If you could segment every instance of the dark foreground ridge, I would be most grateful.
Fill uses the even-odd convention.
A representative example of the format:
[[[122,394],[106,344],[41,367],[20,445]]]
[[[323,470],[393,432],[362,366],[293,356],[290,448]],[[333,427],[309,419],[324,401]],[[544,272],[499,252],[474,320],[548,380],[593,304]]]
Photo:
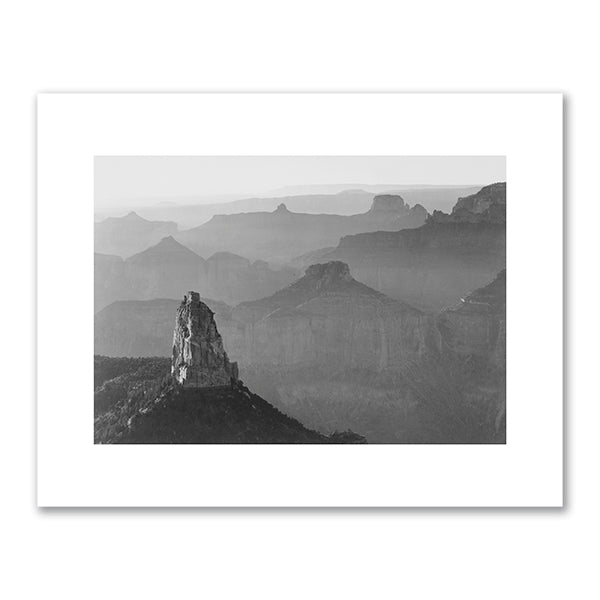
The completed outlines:
[[[298,421],[285,415],[240,383],[228,386],[205,388],[185,388],[166,376],[163,381],[159,380],[147,381],[126,391],[126,396],[120,400],[109,410],[95,419],[95,443],[106,444],[293,444],[367,443],[364,437],[350,432],[337,432],[329,436],[321,434],[306,428]]]
[[[299,421],[287,416],[244,386],[238,378],[237,365],[229,361],[212,312],[200,299],[198,292],[189,292],[177,310],[173,342],[173,356],[170,367],[164,359],[110,359],[103,357],[95,357],[96,382],[95,403],[95,443],[189,444],[246,443],[280,444],[293,443],[366,443],[365,438],[350,431],[325,435],[304,427]]]

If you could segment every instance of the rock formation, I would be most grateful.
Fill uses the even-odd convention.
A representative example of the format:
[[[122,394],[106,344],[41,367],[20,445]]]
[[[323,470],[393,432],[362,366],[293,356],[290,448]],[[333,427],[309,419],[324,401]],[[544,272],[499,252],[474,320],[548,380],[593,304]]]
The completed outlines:
[[[436,348],[434,323],[432,319],[406,304],[388,297],[355,280],[352,276],[347,264],[337,261],[309,266],[303,278],[265,299],[240,304],[232,310],[232,318],[235,326],[228,329],[227,334],[229,347],[237,360],[246,367],[267,367],[318,370],[329,374],[357,368],[373,372],[381,372],[422,356]]]
[[[178,309],[173,339],[172,374],[179,383],[188,388],[200,388],[231,385],[238,379],[237,363],[231,363],[224,349],[221,336],[218,331],[214,318],[214,313],[201,301],[198,293],[190,291],[185,297]]]
[[[409,207],[400,195],[385,194],[373,198],[371,207],[366,213],[351,215],[319,214],[292,212],[281,202],[273,212],[252,212],[224,215],[216,215],[208,222],[198,227],[180,232],[177,239],[203,256],[222,251],[232,252],[256,260],[265,260],[273,263],[284,264],[303,254],[322,247],[336,245],[342,236],[363,232],[379,230],[395,231],[406,228],[419,227],[425,223],[427,212],[422,206]]]
[[[453,305],[471,291],[488,283],[506,264],[506,184],[498,183],[483,188],[476,194],[458,200],[451,214],[437,212],[421,227],[396,231],[376,231],[343,237],[334,251],[321,255],[321,260],[336,260],[346,262],[356,278],[373,288],[393,298],[400,299],[424,311],[438,311]]]
[[[506,182],[500,182],[482,188],[476,193],[466,197],[459,198],[450,215],[437,210],[429,217],[429,221],[437,223],[506,223]]]
[[[381,194],[374,197],[370,210],[365,214],[369,215],[373,215],[377,213],[388,213],[396,217],[400,214],[407,212],[410,208],[401,196],[396,194]]]
[[[502,270],[492,282],[461,299],[457,305],[442,312],[438,319],[438,325],[442,334],[442,339],[445,349],[458,356],[463,357],[476,358],[502,369],[506,368],[506,271]]]
[[[94,354],[113,357],[170,357],[172,353],[173,331],[173,317],[181,302],[180,300],[159,298],[152,300],[129,300],[113,302],[97,313],[94,318]],[[231,318],[231,307],[224,303],[203,297],[203,302],[214,312],[220,333],[224,334],[223,327]],[[224,336],[226,347],[228,347],[227,336]]]

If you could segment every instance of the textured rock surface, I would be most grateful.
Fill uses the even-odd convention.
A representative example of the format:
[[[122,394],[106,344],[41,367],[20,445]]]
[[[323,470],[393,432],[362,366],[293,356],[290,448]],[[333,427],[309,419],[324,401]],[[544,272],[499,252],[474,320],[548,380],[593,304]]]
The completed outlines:
[[[440,211],[434,211],[429,221],[441,223],[451,222],[460,223],[506,223],[506,182],[501,182],[484,187],[476,193],[466,197],[459,198],[450,215],[445,214]]]
[[[196,388],[176,386],[167,374],[168,366],[164,359],[143,358],[139,359],[94,357],[95,376],[101,383],[95,390],[94,441],[99,444],[151,444],[191,444],[312,443],[329,444],[366,443],[365,437],[349,431],[336,431],[328,436],[306,428],[298,421],[282,413],[260,397],[238,382],[228,386]],[[112,371],[116,377],[107,380]]]
[[[94,346],[95,354],[114,357],[170,357],[172,353],[173,329],[173,318],[181,301],[173,299],[157,299],[153,300],[140,300],[116,301],[95,314]],[[231,307],[221,302],[203,298],[203,302],[215,313],[215,318],[222,334],[222,323],[226,323],[231,317]]]
[[[185,297],[178,309],[173,340],[172,374],[178,382],[187,387],[208,387],[229,385],[238,379],[237,364],[230,362],[223,346],[223,342],[216,325],[213,312],[201,301],[198,293],[190,291]]]

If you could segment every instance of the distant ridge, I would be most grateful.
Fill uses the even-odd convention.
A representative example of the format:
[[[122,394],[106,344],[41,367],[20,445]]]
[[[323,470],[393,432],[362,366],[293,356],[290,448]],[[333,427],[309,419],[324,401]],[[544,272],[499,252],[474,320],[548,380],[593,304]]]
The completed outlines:
[[[379,189],[374,186],[364,186],[370,189],[363,189],[357,184],[341,184],[341,189],[324,190],[320,192],[317,185],[305,191],[294,192],[292,187],[257,195],[247,195],[213,197],[164,198],[162,205],[157,198],[148,198],[147,203],[136,207],[135,211],[144,218],[153,220],[176,221],[181,230],[198,226],[206,222],[216,214],[232,214],[262,211],[272,212],[278,204],[284,203],[290,211],[300,213],[350,215],[367,211],[375,194],[399,193],[409,205],[420,204],[429,212],[436,210],[450,211],[458,198],[474,193],[483,186],[479,185],[453,186],[428,186],[424,185],[406,186],[398,184],[384,185]],[[110,210],[96,212],[96,220],[103,219]],[[123,214],[119,210],[113,209],[112,214]]]
[[[158,242],[163,238],[175,234],[178,230],[177,223],[170,221],[154,221],[143,218],[134,210],[122,217],[109,217],[94,224],[94,247],[96,253],[117,255],[124,258],[133,255]]]
[[[254,260],[258,259],[280,264],[285,264],[298,256],[321,247],[336,245],[342,236],[376,230],[394,231],[406,228],[418,227],[425,223],[428,212],[421,206],[410,207],[400,195],[383,194],[373,198],[367,211],[352,215],[319,214],[294,212],[282,201],[272,210],[230,214],[217,214],[207,223],[179,233],[175,238],[202,255],[225,251],[242,255]]]
[[[336,249],[320,256],[321,260],[339,260],[347,263],[357,279],[393,298],[401,299],[422,310],[437,311],[453,305],[467,293],[489,282],[506,264],[506,182],[498,182],[482,188],[471,195],[459,198],[449,213],[435,212],[422,227],[394,231],[371,231],[342,237]]]

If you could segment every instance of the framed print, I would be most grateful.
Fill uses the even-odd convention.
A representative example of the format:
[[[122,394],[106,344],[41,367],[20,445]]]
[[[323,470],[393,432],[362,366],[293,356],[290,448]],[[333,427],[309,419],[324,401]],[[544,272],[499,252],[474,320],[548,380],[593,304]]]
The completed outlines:
[[[204,94],[40,94],[38,100],[38,503],[42,506],[505,507],[562,505],[562,96],[558,94],[493,94],[210,93]]]

